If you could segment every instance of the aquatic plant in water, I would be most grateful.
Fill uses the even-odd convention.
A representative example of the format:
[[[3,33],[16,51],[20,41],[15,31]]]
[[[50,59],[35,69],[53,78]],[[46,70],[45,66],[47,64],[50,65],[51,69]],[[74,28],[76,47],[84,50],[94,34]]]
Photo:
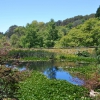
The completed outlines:
[[[88,96],[88,90],[82,86],[80,86],[72,85],[71,83],[64,81],[52,79],[54,80],[51,80],[47,79],[43,74],[39,72],[33,71],[32,76],[26,80],[20,83],[20,88],[18,94],[19,92],[18,98],[19,96],[19,100],[75,100],[73,99],[78,100],[90,100],[90,98]],[[87,99],[82,99],[85,98]]]

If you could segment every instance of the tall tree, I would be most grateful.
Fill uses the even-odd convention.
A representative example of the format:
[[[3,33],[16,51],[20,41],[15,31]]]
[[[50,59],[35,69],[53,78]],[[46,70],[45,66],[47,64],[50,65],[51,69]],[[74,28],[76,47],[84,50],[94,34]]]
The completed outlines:
[[[100,18],[100,5],[97,9],[95,16],[96,17]]]
[[[14,29],[13,33],[10,37],[10,42],[13,47],[21,47],[20,42],[21,37],[25,35],[25,27],[19,26],[18,27]]]
[[[5,33],[5,34],[9,39],[13,33],[14,35],[14,31],[18,26],[17,25],[13,25],[9,27],[9,28]]]
[[[33,47],[37,47],[37,46],[39,43],[39,41],[37,33],[39,30],[37,27],[38,26],[38,22],[34,21],[30,24],[27,24],[25,32],[25,35],[21,37],[21,43],[22,47],[32,48]]]
[[[48,33],[46,42],[46,46],[49,47],[54,47],[55,43],[55,42],[58,38],[58,29],[57,31],[55,23],[53,19],[52,18],[48,24]]]

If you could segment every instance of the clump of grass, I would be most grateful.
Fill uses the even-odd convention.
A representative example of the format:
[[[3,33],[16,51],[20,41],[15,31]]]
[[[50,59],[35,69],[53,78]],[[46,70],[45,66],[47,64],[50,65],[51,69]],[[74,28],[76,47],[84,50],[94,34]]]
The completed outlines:
[[[19,60],[26,61],[47,61],[51,59],[47,58],[43,58],[31,57],[25,57]]]

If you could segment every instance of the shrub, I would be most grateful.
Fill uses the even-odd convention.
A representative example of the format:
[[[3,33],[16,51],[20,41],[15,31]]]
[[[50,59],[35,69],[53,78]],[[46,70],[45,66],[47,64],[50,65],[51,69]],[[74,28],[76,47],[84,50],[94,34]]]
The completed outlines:
[[[100,63],[100,55],[99,55],[95,58],[97,58],[97,62]]]
[[[15,98],[17,96],[15,96],[19,87],[18,87],[17,83],[18,85],[18,75],[16,74],[15,76],[15,73],[10,69],[12,68],[6,68],[3,66],[4,67],[0,67],[0,98],[9,98],[7,97],[11,98]]]
[[[77,55],[80,56],[86,57],[90,57],[90,53],[86,51],[81,51],[83,52],[78,51]]]
[[[10,68],[6,68],[5,66],[1,66],[0,69],[0,100],[3,98],[17,98],[17,92],[19,88],[18,84],[20,80],[21,81],[25,79],[25,78],[29,76],[30,75],[26,72],[20,72],[15,70],[15,71]]]

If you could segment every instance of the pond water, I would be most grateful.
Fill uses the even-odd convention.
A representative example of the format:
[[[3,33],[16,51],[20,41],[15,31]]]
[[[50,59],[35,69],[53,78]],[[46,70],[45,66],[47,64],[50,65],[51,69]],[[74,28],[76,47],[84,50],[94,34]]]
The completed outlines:
[[[18,69],[19,71],[30,70],[34,70],[42,72],[42,73],[50,79],[54,79],[65,80],[73,84],[78,85],[83,85],[84,83],[85,82],[77,77],[72,76],[69,72],[63,69],[63,67],[70,67],[81,66],[84,64],[79,64],[72,62],[59,62],[47,61],[49,62],[45,61],[36,61],[38,62],[34,61],[36,62],[10,62],[6,63],[6,67],[10,67],[14,69]]]

